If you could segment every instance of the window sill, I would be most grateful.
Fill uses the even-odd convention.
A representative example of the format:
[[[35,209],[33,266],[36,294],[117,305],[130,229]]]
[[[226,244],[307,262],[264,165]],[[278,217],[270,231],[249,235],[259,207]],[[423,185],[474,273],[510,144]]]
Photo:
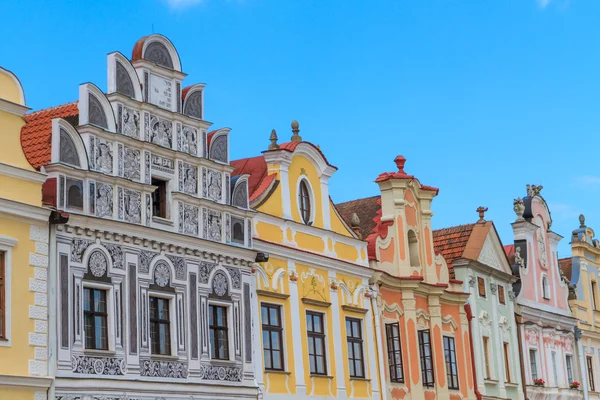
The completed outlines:
[[[84,349],[83,352],[85,355],[92,356],[112,356],[116,355],[116,352],[111,350],[107,350],[89,349]]]
[[[174,222],[169,219],[156,216],[152,216],[152,222],[164,225],[173,226],[174,226]]]
[[[179,357],[177,356],[171,355],[151,354],[150,357],[152,360],[167,361],[175,361],[179,360]]]
[[[514,382],[505,382],[505,386],[510,387],[511,387],[515,388],[519,386],[519,384]]]
[[[291,375],[292,373],[288,371],[278,370],[271,370],[265,369],[265,371],[264,372],[268,374],[276,374],[287,375]]]
[[[488,378],[484,378],[484,383],[486,384],[497,385],[499,383],[498,380]]]
[[[310,377],[313,378],[318,378],[331,379],[335,378],[333,376],[317,374],[310,374]]]
[[[350,380],[353,381],[363,381],[370,382],[371,380],[370,378],[358,377],[350,377]]]
[[[232,365],[236,365],[236,361],[232,360],[213,359],[211,359],[209,360],[211,364],[228,366]]]

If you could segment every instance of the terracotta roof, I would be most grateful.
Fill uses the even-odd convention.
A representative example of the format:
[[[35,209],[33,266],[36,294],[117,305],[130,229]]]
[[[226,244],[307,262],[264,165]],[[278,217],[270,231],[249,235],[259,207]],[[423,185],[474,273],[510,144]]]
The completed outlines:
[[[148,36],[145,36],[141,38],[136,42],[132,51],[132,56],[131,61],[142,59],[142,52],[144,44]]]
[[[503,247],[508,259],[511,266],[514,264],[514,244],[510,244],[512,245],[506,245]]]
[[[21,144],[25,155],[28,161],[34,168],[39,170],[41,166],[48,164],[51,159],[52,118],[62,118],[77,127],[79,112],[76,102],[66,104],[34,112],[24,116],[26,123],[21,130]]]
[[[336,204],[335,207],[340,215],[349,226],[351,226],[350,222],[353,214],[356,213],[360,221],[359,231],[363,239],[366,239],[374,230],[377,224],[375,220],[377,213],[381,208],[380,195]]]
[[[441,254],[450,268],[455,260],[462,258],[474,228],[476,224],[472,223],[472,224],[461,225],[452,227],[435,230],[433,232],[433,237],[435,252]]]
[[[325,156],[322,152],[319,147],[309,142],[304,141],[302,142],[288,142],[279,144],[279,149],[267,150],[264,152],[271,152],[278,151],[282,150],[290,152],[294,152],[297,146],[302,143],[302,144],[306,144],[312,147],[316,150],[317,150],[327,165],[332,167],[336,169],[338,168],[330,164]]]
[[[233,160],[230,164],[236,168],[233,172],[231,176],[237,176],[246,174],[250,175],[248,179],[248,190],[250,203],[256,199],[268,189],[276,178],[276,174],[268,174],[267,165],[263,156],[252,157],[238,160]]]
[[[563,273],[567,278],[570,282],[571,281],[572,271],[572,258],[568,257],[570,258],[563,258],[558,260],[559,266]]]

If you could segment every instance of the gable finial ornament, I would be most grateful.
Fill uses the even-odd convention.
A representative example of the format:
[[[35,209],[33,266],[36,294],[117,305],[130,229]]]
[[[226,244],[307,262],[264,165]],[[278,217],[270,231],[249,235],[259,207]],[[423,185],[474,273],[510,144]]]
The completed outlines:
[[[523,215],[525,210],[525,207],[524,202],[522,198],[515,198],[513,202],[513,208],[517,217],[516,221],[519,222],[524,221]]]
[[[540,193],[543,188],[543,186],[542,185],[526,184],[527,192],[528,197],[540,196]]]
[[[353,213],[350,220],[350,224],[351,228],[358,237],[360,239],[362,239],[362,236],[360,232],[360,220],[357,214]]]
[[[302,142],[302,138],[299,134],[299,125],[298,121],[294,120],[291,123],[292,133],[293,131],[293,136],[291,137],[291,141],[294,142]]]
[[[268,147],[268,150],[272,150],[279,149],[280,146],[279,145],[277,142],[278,138],[275,129],[273,129],[270,136],[269,141],[270,139],[271,143]]]
[[[484,218],[485,214],[488,210],[488,208],[486,207],[481,206],[476,209],[476,210],[479,214],[479,221],[476,223],[484,223],[486,222]]]
[[[585,221],[585,216],[582,214],[579,215],[580,228],[586,228]]]

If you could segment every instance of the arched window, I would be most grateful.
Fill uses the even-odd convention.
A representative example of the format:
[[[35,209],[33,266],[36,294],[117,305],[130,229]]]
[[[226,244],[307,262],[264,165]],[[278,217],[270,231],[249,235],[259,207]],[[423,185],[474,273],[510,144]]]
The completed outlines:
[[[548,278],[547,276],[543,276],[542,280],[542,284],[543,298],[546,299],[550,299],[550,291]]]
[[[420,266],[419,255],[419,251],[418,240],[416,235],[414,231],[410,230],[408,233],[409,256],[410,266]]]
[[[82,190],[79,186],[75,185],[73,185],[69,187],[68,192],[68,197],[67,202],[68,206],[74,208],[83,209],[83,195]]]
[[[240,222],[235,222],[233,225],[233,241],[236,243],[244,244],[244,233],[243,224]]]
[[[311,220],[311,203],[309,190],[306,183],[303,179],[300,183],[299,192],[299,206],[301,217],[304,223],[310,225],[312,221]]]

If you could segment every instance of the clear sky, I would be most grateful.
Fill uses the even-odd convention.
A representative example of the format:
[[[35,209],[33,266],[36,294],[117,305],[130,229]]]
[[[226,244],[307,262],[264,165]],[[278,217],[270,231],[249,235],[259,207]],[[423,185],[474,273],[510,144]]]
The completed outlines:
[[[570,232],[578,226],[578,213],[585,213],[588,226],[600,228],[600,212],[596,195],[600,194],[600,173],[595,166],[600,143],[600,40],[600,0],[399,0],[389,1],[229,0],[174,0],[61,2],[1,0],[0,64],[20,76],[30,107],[37,109],[77,100],[79,83],[91,81],[106,90],[106,54],[117,50],[129,56],[137,38],[155,32],[168,36],[180,53],[187,83],[206,83],[205,116],[218,127],[232,127],[231,150],[233,158],[255,156],[267,147],[271,128],[286,142],[291,135],[290,120],[298,119],[303,139],[320,145],[331,163],[339,168],[329,186],[336,203],[379,193],[373,181],[380,172],[396,170],[392,159],[399,153],[407,158],[406,171],[418,177],[424,184],[440,187],[440,195],[433,201],[434,229],[477,220],[476,208],[481,205],[489,207],[486,217],[494,221],[505,244],[512,243],[513,199],[525,195],[526,183],[543,184],[542,194],[550,205],[555,231],[565,237],[559,247],[561,256],[570,255]]]

